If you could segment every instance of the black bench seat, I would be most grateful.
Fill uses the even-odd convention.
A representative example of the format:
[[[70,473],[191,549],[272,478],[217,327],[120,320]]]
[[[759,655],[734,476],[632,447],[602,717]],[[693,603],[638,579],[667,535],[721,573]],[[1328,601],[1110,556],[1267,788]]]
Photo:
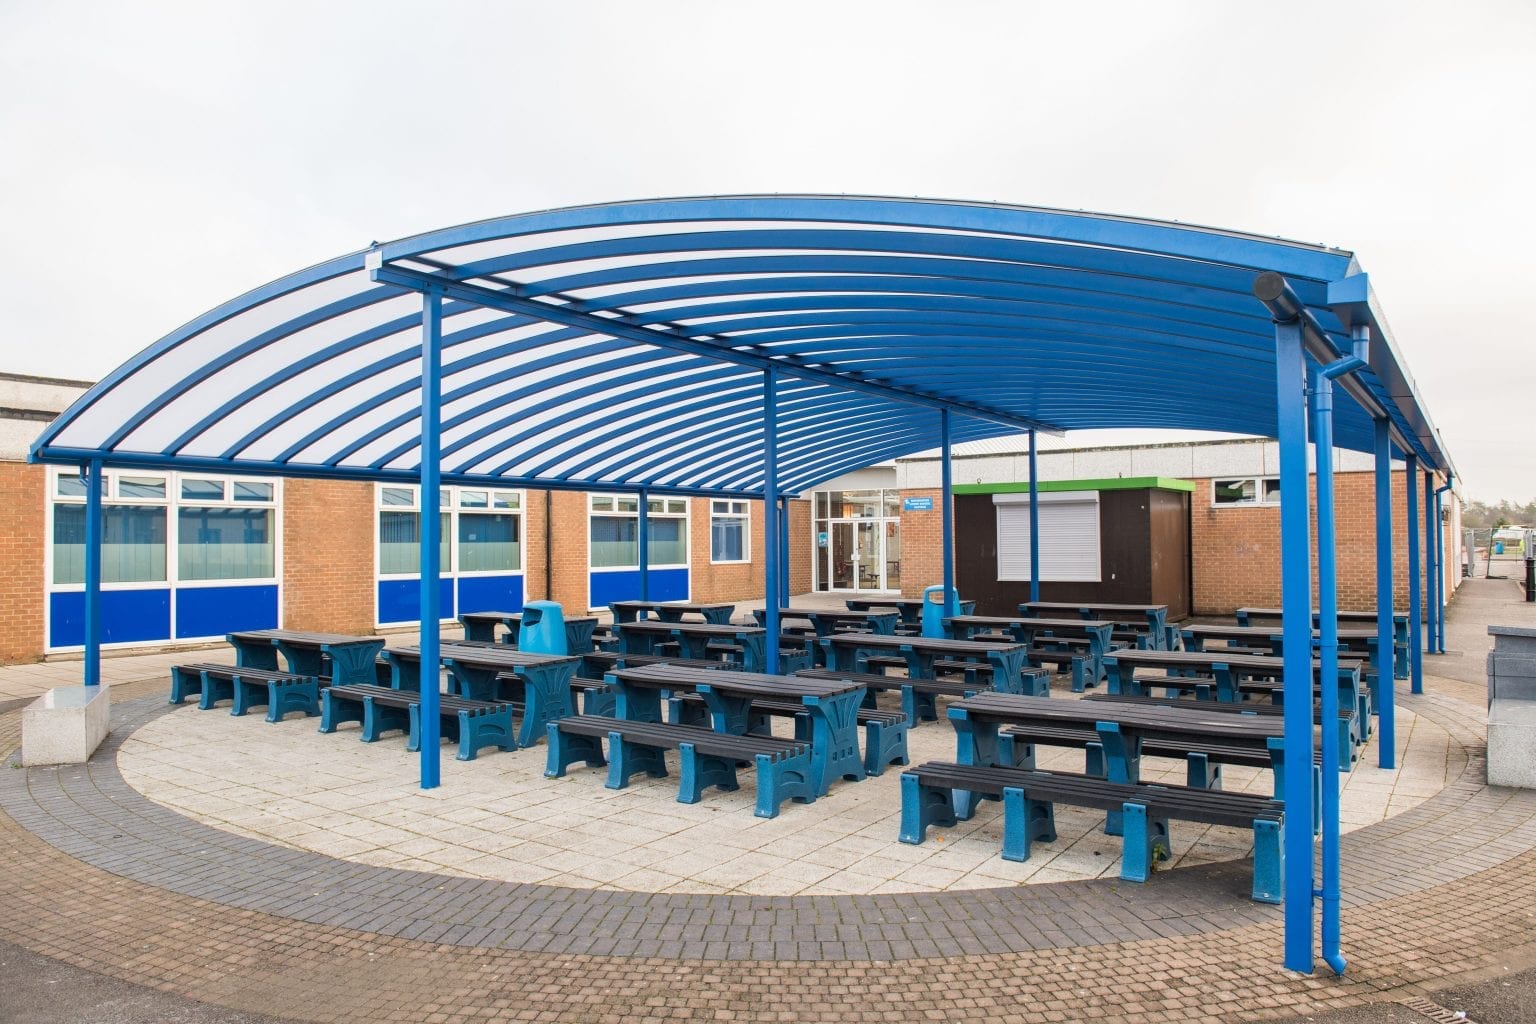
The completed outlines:
[[[785,798],[814,803],[818,783],[812,774],[811,743],[752,734],[739,735],[716,732],[711,729],[673,723],[636,721],[602,716],[579,715],[549,722],[546,778],[561,778],[569,765],[581,761],[593,767],[608,764],[607,789],[624,789],[634,775],[642,772],[656,778],[667,776],[664,753],[668,748],[680,751],[679,803],[698,803],[707,787],[714,786],[727,791],[738,790],[737,763],[744,761],[755,766],[757,793],[755,815],[767,818],[776,817]],[[608,758],[603,757],[602,740],[608,740]]]
[[[407,751],[419,751],[421,741],[420,692],[368,684],[351,684],[327,687],[322,693],[322,720],[318,730],[323,733],[333,732],[345,721],[361,722],[361,740],[372,743],[388,731],[399,729],[408,735]],[[514,714],[522,710],[522,704],[509,701],[478,701],[440,693],[439,713],[443,724],[442,738],[459,742],[458,760],[474,760],[482,747],[494,746],[501,750],[516,750],[517,744],[513,724]]]
[[[308,718],[319,713],[319,679],[315,676],[259,668],[239,667],[221,663],[195,663],[171,667],[170,704],[178,705],[195,692],[199,695],[199,710],[210,710],[220,700],[231,699],[231,715],[244,716],[252,706],[267,706],[266,722],[276,723],[291,711],[302,711]]]
[[[991,683],[972,682],[950,679],[918,679],[874,673],[848,672],[822,668],[801,670],[794,674],[802,677],[835,680],[850,680],[864,686],[866,690],[865,707],[873,707],[877,693],[889,690],[900,692],[902,710],[909,725],[914,726],[921,721],[937,721],[936,697],[941,696],[964,698],[992,689]]]
[[[889,764],[896,763],[904,766],[909,763],[907,741],[908,722],[903,712],[866,706],[857,710],[857,722],[865,726],[864,767],[867,775],[880,776]],[[750,704],[748,734],[771,734],[771,728],[767,720],[769,716],[788,717],[794,720],[796,741],[810,742],[810,719],[805,707],[792,701],[754,700]],[[705,725],[708,721],[704,698],[697,693],[687,692],[672,695],[670,707],[670,720],[678,724]]]
[[[952,795],[957,789],[1001,798],[1003,805],[1003,858],[1026,861],[1033,841],[1055,841],[1054,804],[1059,802],[1098,810],[1123,812],[1122,880],[1145,882],[1155,862],[1170,856],[1168,822],[1173,819],[1253,829],[1255,846],[1252,896],[1256,901],[1274,903],[1282,901],[1284,804],[1272,799],[1218,790],[1146,783],[1115,783],[1089,776],[1014,768],[930,762],[902,772],[902,810],[900,842],[921,844],[930,825],[951,826],[957,822]]]

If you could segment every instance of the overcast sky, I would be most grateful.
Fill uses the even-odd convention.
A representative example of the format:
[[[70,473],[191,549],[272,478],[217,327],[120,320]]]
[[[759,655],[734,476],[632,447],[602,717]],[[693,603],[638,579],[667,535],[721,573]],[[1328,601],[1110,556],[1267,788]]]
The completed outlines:
[[[0,0],[0,371],[96,380],[180,323],[251,287],[366,244],[460,222],[560,205],[655,196],[747,192],[848,192],[993,200],[1189,221],[1352,249],[1371,276],[1407,363],[1473,499],[1536,498],[1536,310],[1532,307],[1536,6],[1527,0],[1446,4],[1364,3],[641,2],[619,3],[53,3]]]

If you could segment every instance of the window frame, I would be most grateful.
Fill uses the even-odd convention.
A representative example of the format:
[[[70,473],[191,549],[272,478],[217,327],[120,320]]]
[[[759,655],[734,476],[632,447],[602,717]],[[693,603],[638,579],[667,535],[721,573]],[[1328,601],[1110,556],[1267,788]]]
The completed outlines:
[[[1211,498],[1210,507],[1217,509],[1250,508],[1278,508],[1281,503],[1279,483],[1281,478],[1277,475],[1251,475],[1240,477],[1211,478]],[[1252,500],[1222,501],[1217,500],[1218,486],[1222,483],[1253,483],[1256,497]]]
[[[638,496],[618,492],[587,492],[587,572],[612,572],[635,571],[639,569],[639,551],[638,524],[636,530],[636,560],[633,564],[598,566],[592,563],[592,523],[595,518],[606,518],[639,521]],[[681,544],[684,560],[680,562],[647,562],[647,570],[690,568],[691,558],[691,504],[688,498],[666,497],[651,497],[647,503],[647,522],[659,519],[681,521],[683,525]]]
[[[752,529],[752,502],[745,499],[718,499],[710,498],[710,564],[726,565],[750,564],[752,557],[751,535]],[[742,558],[718,558],[715,546],[715,527],[717,519],[741,523],[741,540]],[[741,506],[739,511],[732,509],[720,511],[716,508],[720,505],[731,506]]]
[[[448,563],[439,567],[439,578],[467,578],[524,575],[526,571],[526,553],[525,549],[527,493],[525,489],[488,486],[441,485],[440,490],[439,515],[447,519],[440,540],[440,549],[446,541]],[[461,568],[462,558],[459,530],[461,517],[466,516],[512,516],[517,522],[517,566],[510,568],[465,570]],[[406,580],[420,577],[420,571],[384,573],[382,565],[382,513],[410,513],[418,517],[418,538],[420,527],[421,503],[420,486],[416,484],[375,484],[373,518],[374,575],[376,580]],[[392,491],[409,492],[411,503],[386,502],[385,495]],[[486,505],[463,505],[464,492],[486,495]],[[514,500],[514,505],[497,505],[498,500]]]

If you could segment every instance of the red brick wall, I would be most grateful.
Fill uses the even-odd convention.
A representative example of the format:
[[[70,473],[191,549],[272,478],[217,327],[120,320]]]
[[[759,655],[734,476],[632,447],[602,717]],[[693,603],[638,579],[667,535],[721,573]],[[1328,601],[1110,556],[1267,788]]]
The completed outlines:
[[[812,533],[812,506],[810,500],[792,500],[789,505],[790,595],[810,593],[813,585],[813,558],[816,550]]]
[[[923,589],[928,586],[943,584],[942,546],[942,512],[941,491],[937,489],[913,489],[901,491],[903,497],[930,497],[934,505],[931,511],[906,511],[904,500],[900,519],[901,539],[901,592],[904,597],[921,597]],[[957,538],[957,543],[964,543],[963,538]]]
[[[283,602],[283,626],[290,629],[357,634],[373,633],[375,626],[375,487],[367,482],[290,479],[283,481]]]
[[[0,565],[5,566],[5,584],[0,589],[0,663],[8,664],[37,661],[41,658],[44,646],[45,556],[45,511],[47,471],[44,467],[4,461],[0,466]]]

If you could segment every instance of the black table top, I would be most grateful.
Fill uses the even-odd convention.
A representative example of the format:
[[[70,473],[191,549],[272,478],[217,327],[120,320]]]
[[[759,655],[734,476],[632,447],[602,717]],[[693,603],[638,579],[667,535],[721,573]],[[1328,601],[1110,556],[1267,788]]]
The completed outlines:
[[[614,674],[620,681],[659,688],[708,686],[717,690],[765,697],[798,699],[803,696],[828,697],[863,689],[862,685],[846,680],[822,679],[748,672],[724,672],[687,666],[659,663],[619,671]]]

